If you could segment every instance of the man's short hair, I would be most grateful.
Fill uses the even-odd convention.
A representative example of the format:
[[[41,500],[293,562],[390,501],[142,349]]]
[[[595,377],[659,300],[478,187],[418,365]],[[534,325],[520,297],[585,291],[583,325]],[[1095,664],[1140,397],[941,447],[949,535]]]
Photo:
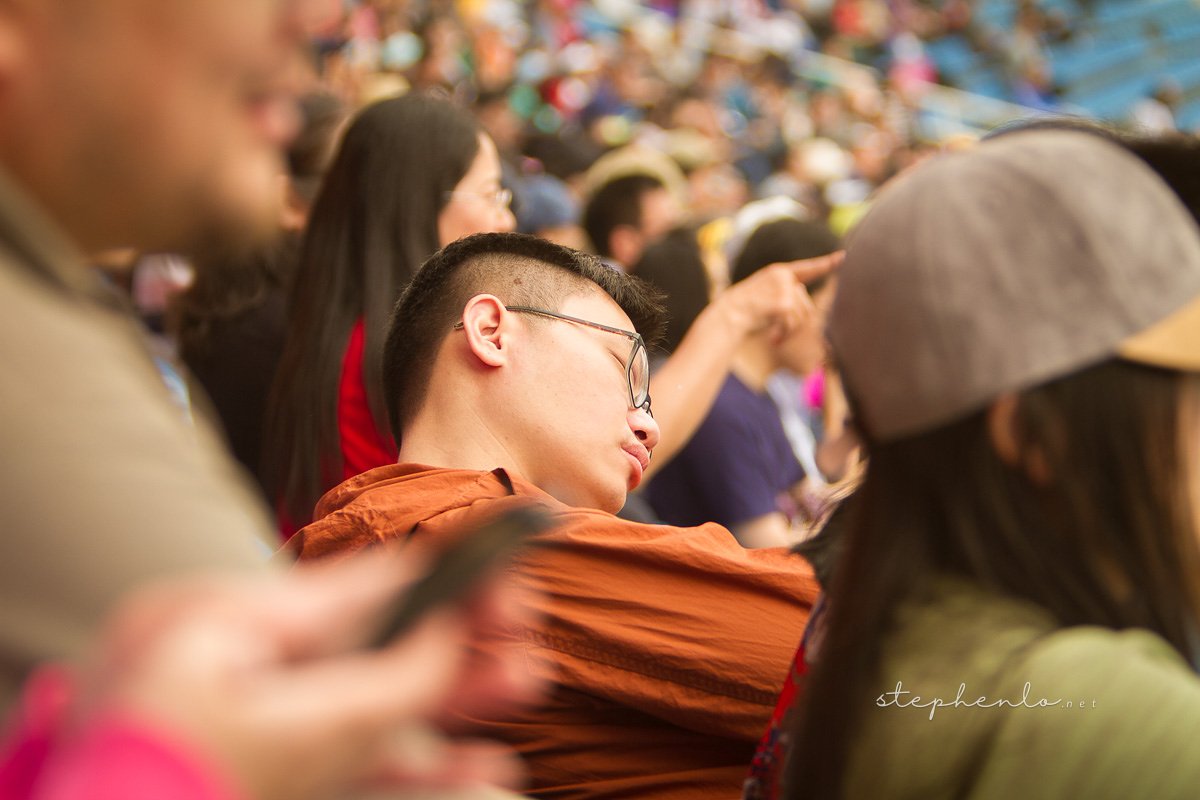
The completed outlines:
[[[615,178],[600,186],[587,201],[583,214],[583,226],[597,253],[604,257],[612,257],[610,242],[613,231],[622,224],[639,229],[642,221],[642,196],[650,191],[666,189],[665,184],[658,178],[649,174],[637,173]]]
[[[383,355],[384,392],[393,432],[398,443],[404,426],[412,420],[424,400],[439,346],[459,319],[468,300],[484,292],[495,295],[507,305],[525,305],[556,311],[568,297],[584,293],[594,286],[607,293],[628,316],[649,347],[660,337],[665,322],[660,293],[647,283],[606,266],[599,258],[529,235],[514,233],[481,233],[451,243],[427,259],[395,306]]]

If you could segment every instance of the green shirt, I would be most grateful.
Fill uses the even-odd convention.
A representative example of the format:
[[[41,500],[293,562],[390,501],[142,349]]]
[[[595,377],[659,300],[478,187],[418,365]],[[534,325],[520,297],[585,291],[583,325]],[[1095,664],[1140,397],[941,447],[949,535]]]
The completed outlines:
[[[897,627],[886,644],[882,677],[857,736],[847,781],[848,797],[877,798],[1192,798],[1200,796],[1200,679],[1163,639],[1145,630],[1116,631],[1097,627],[1059,628],[1048,614],[1033,604],[996,595],[964,581],[944,580],[928,599],[906,605],[898,614]]]

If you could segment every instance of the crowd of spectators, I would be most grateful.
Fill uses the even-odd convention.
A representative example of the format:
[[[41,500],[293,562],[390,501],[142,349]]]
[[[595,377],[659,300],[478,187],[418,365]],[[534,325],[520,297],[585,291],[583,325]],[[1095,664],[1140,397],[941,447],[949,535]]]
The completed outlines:
[[[1065,110],[1047,48],[1070,41],[1092,10],[1092,4],[1045,6],[1037,0],[1017,2],[1009,28],[979,19],[978,0],[744,0],[732,3],[671,0],[656,2],[545,0],[538,2],[422,2],[390,0],[348,0],[342,23],[326,32],[321,44],[321,66],[331,86],[354,103],[403,89],[444,89],[479,110],[485,125],[515,169],[540,170],[568,180],[598,151],[640,141],[672,155],[692,177],[698,213],[720,213],[743,197],[808,191],[825,197],[805,197],[837,207],[851,204],[937,141],[919,125],[917,110],[930,83],[954,84],[958,76],[941,70],[926,45],[949,36],[961,39],[1001,75],[1003,96],[1034,111]],[[816,70],[814,53],[871,70]],[[1154,98],[1170,108],[1179,104],[1178,85],[1164,80]]]
[[[589,170],[603,154],[632,145],[668,159],[617,171],[654,172],[671,188],[687,221],[699,224],[731,216],[749,200],[783,195],[803,204],[808,213],[844,235],[875,187],[938,148],[955,145],[955,136],[922,124],[921,100],[935,83],[954,84],[929,55],[927,43],[958,36],[1004,75],[1007,96],[1033,112],[1064,109],[1047,48],[1076,34],[1061,4],[1047,9],[1036,0],[1018,2],[1010,30],[980,21],[977,0],[743,0],[735,3],[671,0],[652,2],[559,0],[480,2],[441,0],[343,0],[341,13],[314,37],[313,74],[318,86],[352,112],[378,99],[408,92],[441,92],[472,111],[500,153],[505,187],[513,191],[517,228],[605,254],[607,243],[588,239],[584,218],[588,196],[612,175]],[[1130,121],[1146,130],[1170,130],[1181,98],[1178,84],[1166,79],[1130,110]],[[176,272],[145,281],[148,314],[159,317],[164,309],[158,282],[185,283]],[[1086,17],[1093,5],[1081,4],[1077,15]]]
[[[476,797],[515,785],[535,796],[687,798],[1049,795],[1079,785],[1091,796],[1190,796],[1196,782],[1198,555],[1195,529],[1200,267],[1194,137],[1132,136],[1078,119],[1016,124],[977,141],[930,138],[918,122],[921,99],[938,75],[922,43],[944,35],[980,36],[971,1],[663,2],[303,0],[170,5],[124,0],[85,11],[65,1],[24,5],[0,19],[0,281],[5,285],[3,439],[13,457],[4,474],[0,637],[0,800],[64,800],[69,797],[324,798],[372,788],[462,784]],[[1043,44],[1069,32],[1033,2],[1020,3],[1011,39],[997,44],[1030,107],[1055,105]],[[535,521],[528,547],[483,556],[476,533],[512,516]],[[1140,118],[1170,128],[1167,86]],[[910,678],[942,699],[908,700]]]
[[[1015,85],[1048,69],[1044,44],[1071,36],[1060,14],[1023,0],[1005,38],[976,21],[976,3],[861,0],[720,3],[545,0],[535,3],[347,0],[311,40],[303,132],[288,155],[292,174],[281,241],[265,253],[208,255],[200,280],[165,311],[185,269],[174,256],[143,256],[130,283],[135,300],[152,299],[143,312],[167,354],[174,346],[212,399],[240,460],[257,477],[286,537],[311,518],[316,501],[339,480],[395,460],[376,368],[391,303],[425,257],[464,233],[514,229],[597,254],[613,267],[640,275],[663,289],[673,309],[667,341],[654,356],[655,367],[666,362],[704,308],[738,278],[738,260],[758,227],[783,219],[842,237],[865,210],[877,187],[934,153],[968,144],[969,136],[932,140],[918,122],[921,97],[939,77],[923,43],[955,34],[1004,57]],[[846,413],[836,379],[817,356],[786,388],[771,384],[788,436],[779,457],[808,477],[787,520],[819,521],[828,488],[813,458],[827,434],[841,443]],[[312,231],[308,211],[345,127],[356,133],[333,173],[338,176]],[[683,444],[708,409],[707,388],[685,404],[684,424],[669,426],[668,454]],[[189,400],[176,363],[160,355],[160,367],[186,408]],[[663,520],[665,512],[634,494],[625,514]],[[832,473],[843,476],[854,445],[842,443]],[[660,396],[659,414],[673,417],[669,396]]]
[[[578,188],[581,174],[602,152],[636,143],[670,155],[687,176],[691,212],[704,219],[734,212],[747,198],[786,193],[822,212],[854,205],[881,181],[916,158],[924,145],[914,124],[914,105],[923,81],[937,77],[920,50],[920,37],[952,23],[962,12],[954,2],[941,9],[909,2],[894,11],[882,2],[586,3],[563,0],[533,3],[412,3],[371,0],[348,4],[343,24],[322,39],[320,63],[326,82],[351,102],[364,102],[395,91],[440,89],[476,109],[514,176],[545,173]],[[803,79],[805,54],[816,51],[883,67],[881,80],[866,72],[835,80]]]

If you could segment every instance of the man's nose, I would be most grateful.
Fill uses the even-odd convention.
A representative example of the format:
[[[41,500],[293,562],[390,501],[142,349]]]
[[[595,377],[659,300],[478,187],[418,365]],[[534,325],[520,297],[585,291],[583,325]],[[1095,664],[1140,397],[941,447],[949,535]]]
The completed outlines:
[[[643,408],[630,409],[628,421],[630,427],[640,442],[651,452],[660,439],[660,429],[654,418]]]

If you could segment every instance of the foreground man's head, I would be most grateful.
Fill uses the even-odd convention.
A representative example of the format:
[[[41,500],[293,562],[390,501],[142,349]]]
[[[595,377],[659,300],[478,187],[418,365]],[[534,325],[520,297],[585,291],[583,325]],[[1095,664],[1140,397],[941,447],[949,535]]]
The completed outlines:
[[[277,216],[276,176],[281,172],[280,151],[295,130],[295,111],[290,74],[308,25],[328,11],[328,0],[104,0],[14,0],[0,14],[0,161],[32,197],[87,252],[124,245],[141,249],[185,248],[212,236],[246,236],[270,229]]]

